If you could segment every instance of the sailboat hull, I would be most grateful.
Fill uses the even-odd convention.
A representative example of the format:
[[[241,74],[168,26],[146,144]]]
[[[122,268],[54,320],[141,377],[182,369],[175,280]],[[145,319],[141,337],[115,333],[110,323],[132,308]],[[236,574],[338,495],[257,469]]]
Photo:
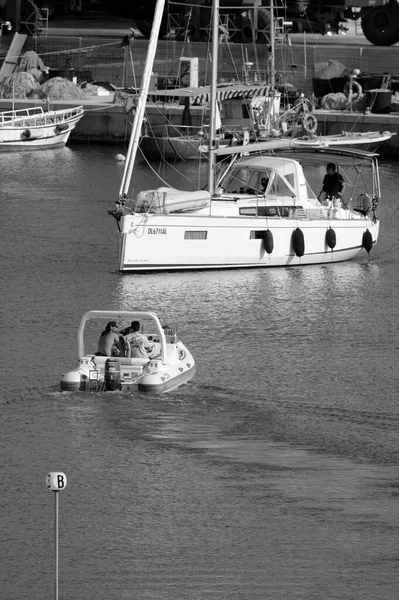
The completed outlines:
[[[188,270],[294,266],[331,263],[350,260],[355,258],[364,251],[364,233],[368,230],[371,234],[373,246],[377,241],[379,230],[379,221],[373,222],[370,218],[313,220],[287,219],[282,220],[248,219],[245,224],[242,219],[212,217],[190,216],[188,221],[184,216],[148,214],[144,224],[141,214],[123,217],[122,231],[120,239],[120,272],[143,271]],[[299,228],[303,234],[304,250],[302,257],[295,246],[294,232]],[[336,244],[333,250],[328,245],[326,236],[330,227],[335,231]],[[270,231],[274,242],[271,253],[264,240],[266,230]]]

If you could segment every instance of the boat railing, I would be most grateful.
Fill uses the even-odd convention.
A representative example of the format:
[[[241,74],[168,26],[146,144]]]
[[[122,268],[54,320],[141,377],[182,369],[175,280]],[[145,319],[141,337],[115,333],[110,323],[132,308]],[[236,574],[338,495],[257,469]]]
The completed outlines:
[[[58,110],[43,111],[43,107],[33,107],[1,112],[0,115],[0,126],[10,126],[14,125],[22,127],[31,127],[36,125],[43,126],[45,125],[62,123],[78,117],[83,114],[83,109],[82,105],[77,107]]]
[[[310,220],[319,219],[328,219],[330,215],[330,209],[327,207],[317,207],[313,208],[310,208],[305,210],[300,213],[302,214],[298,214],[298,218],[305,218]]]

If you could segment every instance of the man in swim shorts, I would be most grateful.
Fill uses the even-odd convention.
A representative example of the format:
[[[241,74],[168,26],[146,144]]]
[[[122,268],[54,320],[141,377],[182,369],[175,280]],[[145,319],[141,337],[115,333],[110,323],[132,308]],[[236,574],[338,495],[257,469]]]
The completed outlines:
[[[118,356],[121,354],[120,349],[120,336],[118,333],[118,324],[114,321],[110,321],[106,326],[99,339],[98,344],[98,349],[96,353],[97,356]]]

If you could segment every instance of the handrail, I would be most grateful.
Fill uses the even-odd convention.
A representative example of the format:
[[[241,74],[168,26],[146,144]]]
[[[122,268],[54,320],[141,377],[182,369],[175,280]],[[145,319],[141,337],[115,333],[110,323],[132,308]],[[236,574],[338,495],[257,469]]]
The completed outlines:
[[[26,108],[0,112],[0,125],[17,125],[22,127],[35,126],[35,121],[41,121],[37,124],[40,126],[56,123],[54,124],[65,122],[78,116],[84,112],[82,104],[81,106],[66,109],[52,110],[47,112],[41,107]]]

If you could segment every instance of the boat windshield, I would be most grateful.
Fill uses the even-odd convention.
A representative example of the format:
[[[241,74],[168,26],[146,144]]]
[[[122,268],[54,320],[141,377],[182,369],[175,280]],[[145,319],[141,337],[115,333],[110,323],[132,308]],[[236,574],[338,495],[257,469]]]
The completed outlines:
[[[288,173],[283,176],[276,172],[275,172],[271,182],[268,189],[268,193],[274,196],[281,197],[295,197],[295,188],[294,173]]]
[[[241,167],[233,170],[228,175],[220,184],[227,193],[239,193],[262,194],[264,193],[271,179],[273,171],[269,169],[256,170],[245,167]]]
[[[316,195],[311,187],[308,182],[306,182],[306,186],[308,199],[309,201],[316,205],[318,203],[318,199]]]

